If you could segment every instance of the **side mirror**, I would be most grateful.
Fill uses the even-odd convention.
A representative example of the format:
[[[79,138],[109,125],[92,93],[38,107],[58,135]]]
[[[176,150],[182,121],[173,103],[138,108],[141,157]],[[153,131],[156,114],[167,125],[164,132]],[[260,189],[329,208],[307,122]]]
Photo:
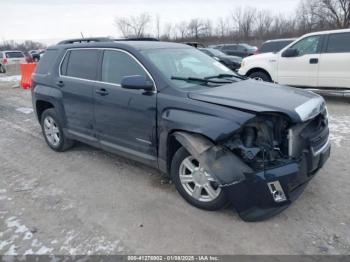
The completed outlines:
[[[299,54],[298,50],[293,48],[290,48],[286,50],[282,53],[282,57],[295,57],[299,55]]]
[[[143,90],[150,91],[154,90],[154,85],[152,81],[147,79],[146,77],[138,75],[134,75],[130,76],[126,76],[122,78],[121,83],[121,87],[126,89]]]

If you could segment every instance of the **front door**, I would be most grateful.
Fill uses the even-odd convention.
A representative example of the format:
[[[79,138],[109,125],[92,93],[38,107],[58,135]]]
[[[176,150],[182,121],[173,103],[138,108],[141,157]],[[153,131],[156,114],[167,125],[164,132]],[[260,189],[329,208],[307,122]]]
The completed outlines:
[[[319,64],[321,44],[321,36],[316,35],[314,36],[310,36],[302,39],[289,48],[297,49],[298,55],[295,57],[282,57],[283,50],[279,55],[278,64],[278,84],[297,86],[304,86],[313,87],[317,86]]]
[[[121,50],[105,50],[103,56],[101,75],[101,82],[95,88],[94,96],[95,100],[95,118],[97,135],[102,146],[128,155],[130,157],[134,157],[141,161],[149,163],[156,163],[156,158],[157,154],[156,147],[156,92],[146,92],[143,90],[135,90],[125,89],[120,86],[123,76],[140,75],[150,78],[150,76],[141,65],[133,56],[126,52]]]

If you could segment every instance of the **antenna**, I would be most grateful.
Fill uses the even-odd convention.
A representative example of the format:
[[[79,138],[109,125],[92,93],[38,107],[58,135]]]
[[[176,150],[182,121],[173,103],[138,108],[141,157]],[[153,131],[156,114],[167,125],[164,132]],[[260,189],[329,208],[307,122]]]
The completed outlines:
[[[80,32],[83,39],[84,39],[84,36],[82,32]]]

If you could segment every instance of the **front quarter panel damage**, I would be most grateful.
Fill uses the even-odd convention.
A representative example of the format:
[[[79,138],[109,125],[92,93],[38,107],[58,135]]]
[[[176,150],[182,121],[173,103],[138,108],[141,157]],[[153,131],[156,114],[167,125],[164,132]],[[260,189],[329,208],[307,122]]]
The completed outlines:
[[[216,145],[208,139],[198,134],[192,134],[184,132],[175,132],[175,136],[177,140],[181,143],[181,145],[187,149],[189,153],[197,159],[211,175],[217,179],[221,186],[237,184],[245,180],[245,174],[251,173],[254,171],[242,161],[229,150],[221,146]]]

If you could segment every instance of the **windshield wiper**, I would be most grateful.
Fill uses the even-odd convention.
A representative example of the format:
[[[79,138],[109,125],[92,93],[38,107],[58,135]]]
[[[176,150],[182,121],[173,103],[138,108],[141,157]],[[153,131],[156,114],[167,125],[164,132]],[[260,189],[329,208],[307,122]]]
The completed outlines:
[[[232,81],[227,79],[223,80],[225,81],[220,81],[212,80],[208,78],[203,78],[191,77],[187,77],[171,76],[171,79],[174,80],[179,80],[191,82],[191,81],[195,81],[199,82],[208,83],[221,84],[232,83]]]
[[[209,79],[218,78],[218,79],[230,77],[233,78],[237,78],[242,80],[246,80],[247,79],[246,77],[233,74],[220,74],[216,75],[207,77],[205,77],[205,79]],[[226,80],[228,80],[227,78]]]

